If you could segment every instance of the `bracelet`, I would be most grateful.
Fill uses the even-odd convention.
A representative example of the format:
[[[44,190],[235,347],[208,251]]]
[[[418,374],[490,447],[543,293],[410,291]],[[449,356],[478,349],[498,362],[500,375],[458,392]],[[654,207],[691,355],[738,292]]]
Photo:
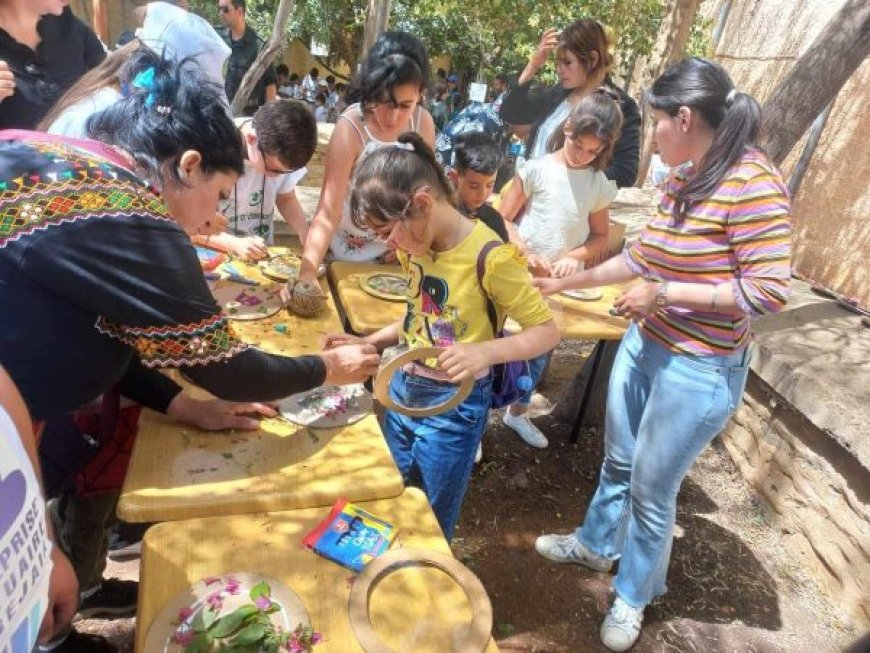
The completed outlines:
[[[719,288],[718,284],[712,284],[712,291],[710,305],[711,311],[717,311],[717,300],[718,296]]]

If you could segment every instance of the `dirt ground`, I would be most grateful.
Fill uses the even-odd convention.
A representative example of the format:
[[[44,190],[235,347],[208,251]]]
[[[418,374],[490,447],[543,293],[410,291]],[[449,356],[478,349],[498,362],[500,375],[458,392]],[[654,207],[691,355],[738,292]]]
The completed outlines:
[[[684,484],[679,498],[676,536],[668,579],[669,593],[647,609],[641,638],[631,651],[638,653],[823,653],[839,652],[860,635],[847,626],[834,598],[823,595],[801,564],[781,548],[781,535],[756,494],[745,484],[722,446],[716,443],[700,457]],[[602,454],[602,432],[597,429],[584,430],[577,445],[568,444],[568,426],[545,414],[535,420],[551,440],[548,450],[531,450],[502,425],[499,414],[493,414],[484,443],[484,459],[475,471],[453,547],[456,556],[477,573],[489,593],[495,613],[494,634],[501,651],[527,653],[605,653],[597,632],[611,600],[610,575],[549,563],[534,552],[533,543],[539,533],[569,532],[580,522],[596,485]],[[564,385],[579,368],[591,347],[566,341],[559,348],[540,392],[551,401],[556,401]],[[124,652],[132,651],[133,619],[83,621],[77,627],[109,637]],[[120,564],[111,562],[106,574],[135,579],[139,565],[134,561]]]

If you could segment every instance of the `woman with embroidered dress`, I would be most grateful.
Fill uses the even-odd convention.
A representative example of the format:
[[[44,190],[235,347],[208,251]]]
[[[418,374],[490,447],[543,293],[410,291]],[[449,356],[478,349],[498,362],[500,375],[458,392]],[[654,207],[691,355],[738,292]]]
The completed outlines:
[[[299,279],[317,290],[316,271],[329,251],[336,260],[371,261],[395,260],[394,251],[378,238],[372,230],[355,225],[351,219],[347,204],[351,174],[355,165],[370,153],[384,147],[396,146],[398,135],[408,131],[419,133],[428,146],[433,147],[435,136],[434,120],[420,102],[429,80],[428,54],[424,45],[415,37],[405,32],[385,32],[375,41],[354,81],[358,103],[348,107],[338,119],[326,152],[324,180],[320,200],[305,243]]]
[[[209,291],[188,234],[214,218],[219,198],[226,197],[243,168],[242,142],[221,101],[218,89],[206,82],[196,68],[161,60],[139,78],[127,97],[91,119],[89,129],[93,142],[22,131],[0,132],[0,182],[4,190],[0,202],[0,361],[19,387],[35,420],[67,414],[92,400],[123,375],[135,353],[146,368],[183,367],[193,381],[220,398],[238,400],[272,400],[326,383],[361,381],[377,369],[378,356],[372,347],[354,347],[293,358],[269,355],[239,342]]]
[[[788,296],[790,275],[790,209],[787,189],[778,170],[755,145],[762,113],[754,97],[737,91],[722,66],[704,59],[689,58],[675,64],[654,82],[647,98],[655,125],[655,140],[665,163],[673,167],[657,211],[638,239],[623,255],[572,276],[534,280],[545,294],[640,279],[623,291],[614,306],[633,320],[620,345],[609,381],[605,430],[605,454],[598,487],[581,525],[573,533],[540,536],[534,546],[541,555],[555,562],[578,564],[603,572],[620,560],[614,580],[615,600],[601,627],[601,639],[610,650],[625,651],[633,645],[640,632],[644,608],[665,591],[680,484],[697,457],[726,424],[740,402],[748,373],[752,319],[782,309]]]

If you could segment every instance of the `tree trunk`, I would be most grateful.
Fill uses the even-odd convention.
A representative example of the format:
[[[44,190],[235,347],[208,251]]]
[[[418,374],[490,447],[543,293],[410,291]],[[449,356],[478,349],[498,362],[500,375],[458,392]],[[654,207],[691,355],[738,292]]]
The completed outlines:
[[[248,98],[256,85],[283,45],[285,32],[294,4],[293,0],[281,0],[275,15],[272,33],[268,41],[243,78],[234,98],[231,98],[231,110],[233,115],[239,115],[243,112]]]
[[[762,145],[774,163],[780,164],[816,118],[835,97],[849,78],[870,53],[870,3],[866,0],[847,0],[770,95],[763,108]]]
[[[391,0],[369,0],[364,35],[361,59],[364,58],[369,49],[374,43],[380,34],[386,30],[389,23]]]
[[[657,40],[640,77],[639,95],[642,99],[653,83],[664,71],[668,65],[678,59],[683,55],[693,21],[700,5],[700,0],[668,0]],[[636,185],[642,187],[646,179],[653,148],[652,144],[653,130],[648,120],[644,120],[642,127],[643,140],[640,155],[639,172]]]

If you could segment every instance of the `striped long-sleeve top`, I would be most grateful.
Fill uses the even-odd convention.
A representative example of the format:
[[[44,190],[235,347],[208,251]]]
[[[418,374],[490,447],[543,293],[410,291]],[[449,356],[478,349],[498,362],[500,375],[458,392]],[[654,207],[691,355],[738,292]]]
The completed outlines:
[[[754,316],[780,310],[787,300],[790,275],[790,208],[787,190],[780,174],[759,150],[748,149],[741,160],[731,168],[710,197],[691,206],[684,220],[677,224],[673,215],[676,192],[686,183],[686,170],[671,174],[657,211],[637,241],[623,253],[632,270],[646,278],[665,281],[711,284],[730,283],[742,315],[737,316],[670,306],[661,308],[640,323],[643,332],[674,351],[696,355],[720,355],[738,352],[748,345],[751,337],[750,321]]]

